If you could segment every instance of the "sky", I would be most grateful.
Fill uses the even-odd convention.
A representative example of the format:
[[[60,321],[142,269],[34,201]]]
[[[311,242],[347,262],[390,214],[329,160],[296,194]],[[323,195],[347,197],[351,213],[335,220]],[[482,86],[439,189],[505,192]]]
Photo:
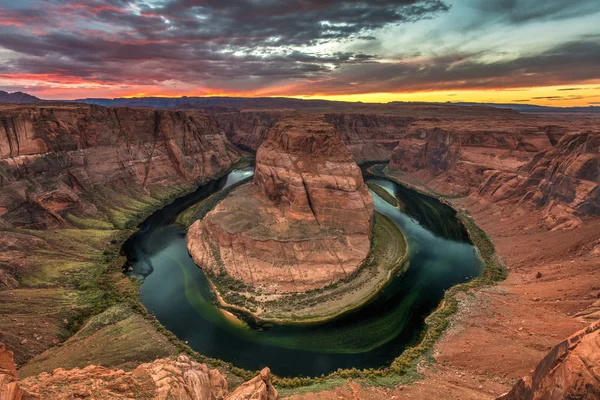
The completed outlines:
[[[406,101],[468,101],[573,106],[600,105],[600,0],[18,0],[0,0],[0,90],[26,92],[45,99],[72,99],[92,97],[189,96],[281,96],[371,102]]]

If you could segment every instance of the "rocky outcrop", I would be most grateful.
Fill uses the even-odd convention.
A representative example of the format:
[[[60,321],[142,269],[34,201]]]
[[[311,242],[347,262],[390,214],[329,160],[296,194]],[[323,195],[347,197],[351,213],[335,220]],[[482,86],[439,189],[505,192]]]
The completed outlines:
[[[152,195],[166,187],[191,187],[228,169],[239,159],[239,154],[213,120],[204,115],[188,112],[75,105],[58,105],[54,106],[0,106],[0,223],[13,227],[47,228],[65,225],[67,215],[84,218],[97,212],[97,203],[106,203],[107,198],[94,202],[109,190],[120,192],[133,191]]]
[[[600,133],[588,132],[567,134],[551,149],[536,154],[531,161],[513,173],[500,171],[489,171],[485,181],[478,190],[477,195],[491,200],[497,203],[524,204],[543,210],[546,223],[549,228],[570,228],[578,225],[578,217],[592,215],[600,215]]]
[[[283,121],[270,132],[269,138],[259,149],[257,153],[254,183],[269,199],[280,207],[288,217],[303,220],[315,220],[319,225],[357,232],[366,232],[370,229],[373,210],[373,202],[357,165],[353,162],[352,157],[330,125],[317,121],[308,121],[298,118]]]
[[[583,330],[576,333],[553,348],[529,375],[519,380],[510,392],[502,396],[498,400],[574,399],[589,400],[600,398],[600,340],[600,320]]]
[[[284,118],[287,113],[284,111],[256,111],[250,112],[223,113],[211,116],[216,122],[217,126],[224,131],[231,142],[243,148],[256,151],[259,147],[267,138],[268,131],[279,121]]]
[[[258,376],[249,381],[244,383],[233,392],[228,398],[228,400],[278,400],[278,393],[272,385],[270,381],[270,372],[269,368],[264,368]]]
[[[31,400],[36,399],[59,400],[81,398],[108,399],[150,399],[165,400],[169,399],[192,400],[278,400],[278,394],[270,380],[270,370],[266,368],[255,378],[241,385],[233,393],[229,393],[227,381],[220,371],[208,368],[206,364],[202,364],[192,361],[186,355],[181,355],[175,360],[167,358],[141,365],[129,372],[92,365],[79,369],[66,370],[61,368],[56,369],[51,373],[44,373],[18,381],[16,369],[11,352],[6,351],[4,345],[0,343],[0,400]]]
[[[17,374],[16,367],[13,360],[13,352],[6,350],[6,349],[4,344],[0,343],[0,400],[21,400],[23,397],[23,391],[20,387],[17,381]]]
[[[496,120],[495,126],[489,126],[491,122],[482,119],[477,126],[473,121],[463,121],[464,126],[459,126],[460,120],[448,122],[445,128],[439,128],[440,121],[418,120],[412,123],[405,137],[399,140],[389,164],[390,171],[404,174],[405,178],[427,186],[436,192],[463,196],[470,195],[476,200],[490,201],[499,206],[521,206],[542,211],[548,229],[577,227],[581,216],[600,214],[599,159],[598,131],[587,132],[582,129],[581,121],[573,122],[572,127],[522,119]]]
[[[460,138],[455,134],[437,128],[430,132],[427,132],[423,141],[411,141],[407,143],[402,143],[397,146],[390,161],[390,167],[403,171],[415,171],[425,169],[436,175],[455,167],[459,159],[461,147]]]
[[[214,275],[226,274],[254,288],[260,288],[267,292],[289,293],[319,288],[335,282],[351,274],[358,269],[369,253],[371,226],[374,207],[372,198],[350,153],[337,136],[332,125],[301,115],[280,121],[269,133],[269,139],[258,149],[254,182],[236,189],[202,220],[196,221],[188,232],[188,248],[196,263]]]

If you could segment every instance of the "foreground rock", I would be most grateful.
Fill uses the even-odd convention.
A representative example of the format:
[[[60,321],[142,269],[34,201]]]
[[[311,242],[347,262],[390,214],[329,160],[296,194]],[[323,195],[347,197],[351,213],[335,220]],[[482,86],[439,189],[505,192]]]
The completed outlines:
[[[143,399],[216,400],[278,400],[278,394],[270,381],[270,372],[267,367],[255,378],[243,384],[230,394],[228,384],[224,376],[217,369],[209,369],[206,365],[192,361],[184,354],[175,359],[160,359],[148,364],[142,364],[132,371],[128,372],[91,365],[82,369],[65,370],[61,368],[55,370],[51,373],[43,373],[17,382],[16,369],[11,352],[6,351],[4,345],[0,343],[0,400],[15,400],[40,399],[57,400],[81,398],[106,399]]]
[[[17,382],[17,376],[16,367],[13,360],[13,353],[7,350],[6,349],[4,344],[0,342],[0,400],[21,400],[23,393]]]
[[[577,333],[555,346],[530,374],[519,381],[509,393],[500,397],[499,400],[567,399],[591,400],[600,398],[600,320],[585,329]]]
[[[335,133],[331,125],[302,116],[282,120],[269,133],[269,139],[258,149],[254,181],[235,190],[202,220],[196,221],[188,232],[188,248],[195,262],[213,275],[226,274],[255,289],[260,288],[265,291],[282,293],[299,292],[323,287],[350,275],[359,268],[369,253],[371,229],[374,208],[372,198],[350,153]]]

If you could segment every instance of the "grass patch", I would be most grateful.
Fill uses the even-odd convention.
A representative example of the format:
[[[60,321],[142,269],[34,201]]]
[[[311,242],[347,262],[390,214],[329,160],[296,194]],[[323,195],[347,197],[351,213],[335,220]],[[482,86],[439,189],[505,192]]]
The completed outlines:
[[[88,218],[80,218],[72,214],[68,214],[65,218],[65,220],[75,227],[81,229],[88,230],[86,229],[97,230],[111,230],[115,228],[114,225],[109,222]]]

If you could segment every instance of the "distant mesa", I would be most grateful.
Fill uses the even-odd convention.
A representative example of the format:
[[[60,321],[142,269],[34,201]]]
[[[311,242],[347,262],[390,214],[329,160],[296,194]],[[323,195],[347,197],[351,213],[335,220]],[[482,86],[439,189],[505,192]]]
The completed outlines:
[[[43,100],[29,94],[21,92],[15,92],[11,93],[4,91],[0,91],[0,103],[15,103],[20,104],[35,103],[43,101]]]
[[[324,287],[349,276],[359,268],[369,253],[374,204],[359,168],[331,125],[304,115],[294,115],[279,122],[268,132],[268,139],[258,148],[254,181],[236,189],[203,219],[195,222],[188,232],[188,248],[195,262],[212,275],[227,275],[253,288],[269,293],[286,293],[301,292]]]

